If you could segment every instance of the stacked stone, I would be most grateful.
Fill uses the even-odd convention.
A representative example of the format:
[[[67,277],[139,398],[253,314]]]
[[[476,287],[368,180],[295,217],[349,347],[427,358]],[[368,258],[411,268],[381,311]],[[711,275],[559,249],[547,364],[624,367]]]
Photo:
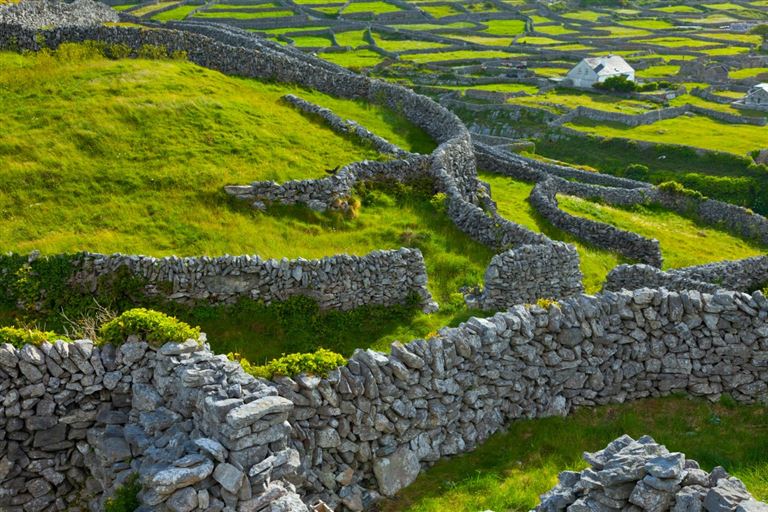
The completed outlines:
[[[83,253],[77,257],[70,282],[95,294],[104,277],[125,270],[147,282],[145,292],[149,295],[159,295],[184,304],[203,300],[213,304],[234,302],[240,298],[258,300],[268,304],[301,295],[315,299],[321,309],[348,310],[367,305],[379,305],[386,306],[403,304],[414,294],[420,298],[419,303],[425,311],[435,311],[437,307],[427,287],[427,275],[422,253],[417,249],[404,249],[388,251],[374,251],[365,256],[338,255],[317,260],[296,259],[264,260],[257,256],[190,257],[186,258],[172,257],[159,258],[116,254],[110,255]]]
[[[288,420],[293,427],[291,444],[306,464],[302,491],[308,503],[319,498],[333,508],[359,510],[379,495],[391,496],[414,479],[423,465],[471,449],[513,419],[565,415],[574,405],[590,406],[664,395],[678,391],[715,400],[727,392],[742,404],[765,400],[768,377],[768,301],[762,294],[679,292],[644,289],[567,298],[545,308],[536,305],[515,307],[486,319],[474,318],[456,328],[442,329],[436,337],[404,344],[393,343],[390,355],[360,350],[351,357],[348,364],[323,379],[304,377],[278,379],[278,393],[296,405]]]
[[[550,244],[528,245],[494,256],[485,274],[483,292],[477,297],[469,295],[466,299],[468,306],[486,310],[498,311],[523,303],[534,303],[540,298],[558,299],[582,293],[583,289],[578,253],[573,246],[560,242],[554,242]],[[551,269],[559,269],[554,274]]]
[[[8,512],[66,510],[80,503],[89,503],[92,511],[103,510],[104,500],[136,473],[141,487],[142,510],[189,512],[196,510],[290,511],[307,512],[293,484],[301,482],[299,453],[288,446],[290,426],[285,422],[294,404],[276,395],[275,388],[244,373],[240,365],[210,353],[195,340],[154,348],[133,337],[120,347],[98,346],[87,340],[26,345],[20,350],[8,344],[0,345],[0,494],[0,509]]]
[[[670,290],[687,290],[694,289],[704,292],[712,293],[722,289],[734,290],[746,292],[764,287],[768,281],[768,256],[758,256],[740,260],[719,262],[664,271],[645,265],[619,265],[608,274],[604,286],[605,290],[635,289],[643,287],[664,287]]]
[[[33,29],[56,26],[72,26],[85,27],[98,26],[108,22],[115,22],[119,21],[118,13],[102,3],[90,0],[76,0],[70,3],[48,0],[39,0],[31,1],[27,0],[17,3],[12,3],[0,6],[0,23],[12,23]]]
[[[559,208],[556,195],[560,190],[560,183],[562,179],[550,178],[535,185],[530,197],[531,204],[540,214],[554,225],[580,239],[593,244],[598,247],[614,251],[636,261],[661,268],[662,256],[658,241],[645,238],[634,233],[618,229],[610,225],[570,215]]]
[[[595,453],[584,453],[584,458],[592,467],[580,472],[565,471],[558,476],[559,483],[549,492],[541,496],[541,503],[535,508],[537,512],[641,511],[660,512],[767,512],[768,504],[755,500],[740,480],[727,474],[722,467],[717,467],[710,474],[702,470],[697,462],[678,452],[671,453],[648,436],[644,436],[636,441],[625,435],[610,443],[605,449]]]

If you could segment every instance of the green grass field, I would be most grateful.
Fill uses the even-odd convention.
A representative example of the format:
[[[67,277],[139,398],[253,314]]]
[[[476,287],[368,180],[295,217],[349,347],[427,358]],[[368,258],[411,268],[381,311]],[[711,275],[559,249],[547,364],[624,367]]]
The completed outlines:
[[[599,204],[575,197],[558,195],[558,201],[562,210],[574,215],[609,224],[624,230],[633,232],[659,241],[664,259],[664,268],[676,268],[702,264],[726,259],[733,260],[765,254],[767,248],[748,242],[723,231],[707,226],[700,225],[689,219],[672,212],[660,208],[638,206],[631,209],[625,209]]]
[[[708,117],[695,115],[689,116],[685,115],[672,119],[664,120],[648,125],[631,128],[621,124],[603,123],[581,120],[565,125],[578,130],[606,137],[620,137],[666,144],[685,144],[704,149],[744,155],[753,150],[763,148],[768,134],[768,128],[759,126],[730,124],[714,120]]]
[[[426,471],[411,485],[381,507],[381,512],[475,512],[485,510],[525,512],[534,508],[539,502],[539,495],[551,489],[557,482],[557,474],[564,470],[582,470],[588,466],[581,458],[582,452],[602,449],[612,440],[624,434],[637,438],[648,434],[671,451],[682,451],[688,458],[697,460],[707,472],[719,465],[744,481],[750,492],[759,500],[768,500],[768,462],[764,456],[768,448],[768,432],[765,427],[766,410],[765,406],[734,406],[728,399],[715,404],[704,401],[675,397],[660,399],[649,399],[627,404],[580,409],[566,418],[514,421],[507,431],[493,436],[473,452],[442,460]]]

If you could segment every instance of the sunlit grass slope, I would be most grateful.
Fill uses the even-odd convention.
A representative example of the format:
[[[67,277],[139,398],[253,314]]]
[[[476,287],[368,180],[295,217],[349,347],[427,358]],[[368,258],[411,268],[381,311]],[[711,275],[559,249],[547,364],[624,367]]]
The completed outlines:
[[[508,432],[496,435],[473,452],[441,461],[421,475],[412,485],[382,507],[382,512],[475,512],[488,509],[497,511],[524,512],[532,509],[539,503],[539,495],[551,489],[557,482],[557,475],[561,470],[582,470],[588,466],[581,458],[582,452],[602,449],[612,440],[624,434],[637,438],[648,434],[672,451],[681,451],[689,458],[696,460],[709,472],[718,464],[741,479],[758,500],[768,499],[768,463],[764,455],[768,449],[768,431],[765,427],[766,410],[764,406],[735,406],[726,400],[718,404],[676,397],[613,406],[581,409],[567,418],[553,418],[513,422]]]
[[[702,264],[715,261],[739,259],[765,254],[766,248],[734,236],[724,231],[707,226],[700,225],[689,219],[662,208],[637,206],[631,209],[618,208],[588,201],[577,197],[558,195],[558,201],[562,209],[571,214],[610,224],[624,230],[631,231],[659,241],[664,259],[664,268],[674,268]]]
[[[252,181],[318,178],[326,175],[324,170],[355,161],[379,157],[372,149],[338,135],[319,122],[312,121],[279,100],[288,91],[338,110],[343,116],[352,118],[408,149],[429,150],[432,145],[425,135],[387,111],[294,88],[229,77],[182,61],[109,60],[91,55],[81,47],[70,47],[60,56],[0,53],[0,107],[3,129],[0,133],[0,208],[4,214],[0,227],[3,249],[22,252],[37,249],[47,253],[83,250],[168,255],[261,253],[265,256],[318,256],[346,249],[367,250],[376,246],[353,247],[330,231],[297,246],[295,235],[284,232],[281,220],[258,216],[228,199],[222,188],[228,184],[244,184]]]
[[[404,187],[366,192],[357,216],[315,212],[303,207],[273,207],[263,214],[224,194],[222,186],[268,179],[278,181],[326,176],[325,169],[379,155],[364,146],[335,134],[320,123],[307,119],[279,100],[288,91],[328,107],[408,149],[427,152],[435,146],[425,134],[388,110],[294,88],[229,77],[180,61],[107,60],[91,54],[82,47],[71,46],[57,56],[0,54],[0,103],[4,128],[0,135],[0,197],[2,250],[22,252],[38,249],[46,253],[88,251],[168,255],[257,254],[266,258],[316,258],[341,253],[362,255],[374,250],[416,246],[425,254],[431,291],[444,308],[436,315],[390,312],[350,326],[350,317],[323,319],[317,329],[307,321],[307,312],[264,310],[255,305],[170,311],[203,326],[217,351],[237,350],[256,362],[288,352],[324,346],[348,354],[361,345],[385,348],[394,339],[410,340],[467,317],[459,287],[478,284],[493,253],[458,231],[428,191],[414,191]],[[33,319],[54,329],[61,325],[61,318]]]
[[[558,195],[558,201],[562,209],[569,213],[612,225],[624,230],[631,231],[647,237],[659,240],[663,255],[665,268],[676,268],[724,260],[745,258],[765,253],[766,248],[739,238],[721,230],[699,225],[692,220],[670,211],[659,208],[639,207],[629,210],[603,205],[575,197]],[[579,251],[586,290],[591,293],[600,290],[608,272],[618,264],[627,261],[616,254],[582,243],[570,235],[554,227],[539,215],[527,201],[533,185],[506,177],[492,174],[482,174],[481,178],[491,184],[493,198],[497,202],[499,211],[505,218],[553,238],[574,244]]]

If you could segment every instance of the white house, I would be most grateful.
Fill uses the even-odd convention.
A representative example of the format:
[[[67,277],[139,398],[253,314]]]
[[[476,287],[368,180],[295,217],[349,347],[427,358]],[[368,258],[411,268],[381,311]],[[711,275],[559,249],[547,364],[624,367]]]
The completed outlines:
[[[575,87],[586,88],[591,88],[596,82],[603,82],[609,78],[622,75],[631,81],[635,81],[635,71],[622,57],[614,55],[608,55],[599,57],[585,58],[566,74],[566,79],[570,79]]]
[[[745,107],[766,110],[768,110],[768,83],[761,83],[754,86],[749,90],[744,98],[743,103]]]

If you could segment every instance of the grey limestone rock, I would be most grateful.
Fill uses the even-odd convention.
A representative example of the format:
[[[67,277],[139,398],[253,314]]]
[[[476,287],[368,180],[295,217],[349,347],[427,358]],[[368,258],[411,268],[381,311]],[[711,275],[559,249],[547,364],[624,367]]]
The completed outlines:
[[[398,491],[412,483],[416,478],[421,470],[419,460],[415,453],[408,448],[402,447],[389,456],[377,458],[374,462],[374,471],[380,492],[385,496],[394,496]]]

